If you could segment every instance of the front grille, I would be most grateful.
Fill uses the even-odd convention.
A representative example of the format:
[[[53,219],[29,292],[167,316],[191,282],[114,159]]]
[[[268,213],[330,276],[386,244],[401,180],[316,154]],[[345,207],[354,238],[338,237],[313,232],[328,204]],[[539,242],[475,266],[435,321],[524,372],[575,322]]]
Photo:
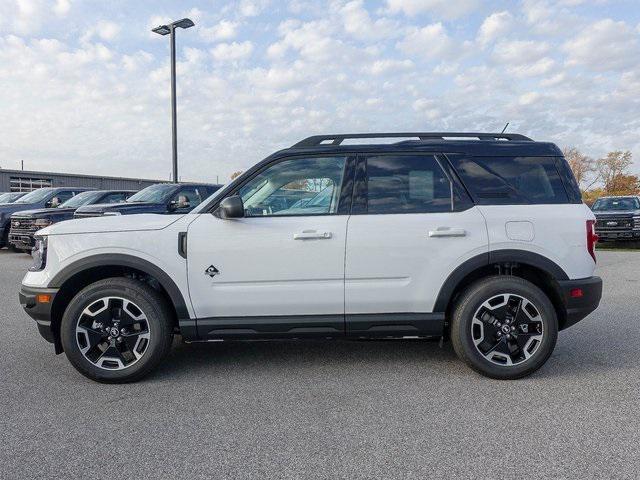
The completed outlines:
[[[604,232],[615,232],[626,231],[634,229],[635,225],[634,218],[631,216],[610,216],[606,217],[601,217],[597,219],[596,224],[596,230]]]
[[[43,227],[35,226],[35,219],[28,217],[12,217],[11,222],[11,233],[23,234],[27,234],[34,233]]]

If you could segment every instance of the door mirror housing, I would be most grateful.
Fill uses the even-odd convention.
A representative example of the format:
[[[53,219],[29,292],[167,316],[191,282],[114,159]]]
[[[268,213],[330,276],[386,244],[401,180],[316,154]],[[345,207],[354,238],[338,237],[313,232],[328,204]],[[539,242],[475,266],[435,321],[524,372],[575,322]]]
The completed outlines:
[[[223,219],[240,218],[245,217],[245,211],[243,202],[241,197],[237,195],[225,198],[221,201],[218,208],[216,212],[218,217]]]

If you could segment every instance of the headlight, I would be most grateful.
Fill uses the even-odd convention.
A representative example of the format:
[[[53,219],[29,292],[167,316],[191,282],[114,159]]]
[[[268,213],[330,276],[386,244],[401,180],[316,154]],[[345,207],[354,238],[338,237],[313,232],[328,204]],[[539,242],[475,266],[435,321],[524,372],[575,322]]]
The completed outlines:
[[[39,218],[41,219],[36,219],[34,224],[36,227],[40,227],[43,228],[48,226],[52,224],[52,222],[50,219],[44,218]]]
[[[32,255],[33,263],[29,270],[32,271],[40,271],[44,269],[46,265],[47,253],[47,236],[43,237],[36,237],[35,241],[35,245],[32,251]]]

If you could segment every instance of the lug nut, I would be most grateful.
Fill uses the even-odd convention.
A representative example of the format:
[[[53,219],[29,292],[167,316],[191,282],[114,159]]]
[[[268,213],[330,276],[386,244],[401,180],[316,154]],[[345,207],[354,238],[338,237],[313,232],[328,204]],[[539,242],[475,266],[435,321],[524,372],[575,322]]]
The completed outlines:
[[[126,333],[126,329],[122,328],[124,329],[121,329],[120,333],[123,335]]]

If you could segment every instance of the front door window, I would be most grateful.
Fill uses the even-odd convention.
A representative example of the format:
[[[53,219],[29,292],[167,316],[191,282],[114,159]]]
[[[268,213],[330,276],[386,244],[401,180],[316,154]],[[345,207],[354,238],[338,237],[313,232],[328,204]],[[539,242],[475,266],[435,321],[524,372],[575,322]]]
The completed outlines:
[[[345,166],[346,157],[316,157],[305,159],[292,159],[279,162],[259,174],[242,187],[238,192],[244,203],[247,217],[277,216],[324,215],[336,213],[339,201]]]

